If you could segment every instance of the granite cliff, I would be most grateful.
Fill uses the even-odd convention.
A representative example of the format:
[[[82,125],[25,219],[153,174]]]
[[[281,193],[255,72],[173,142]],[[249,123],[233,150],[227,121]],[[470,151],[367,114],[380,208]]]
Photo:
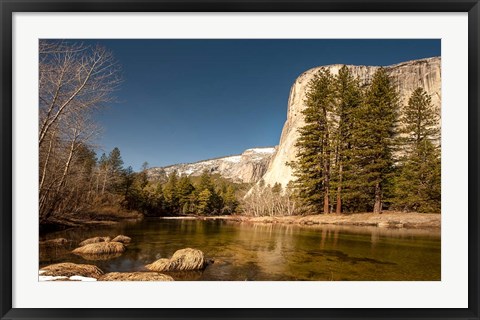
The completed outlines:
[[[338,74],[338,72],[343,65],[338,64],[314,68],[305,72],[298,77],[291,88],[288,104],[287,119],[284,125],[277,150],[273,157],[265,174],[262,178],[266,184],[274,185],[277,182],[285,186],[293,179],[292,168],[285,164],[294,160],[297,152],[295,145],[296,141],[299,136],[298,129],[305,125],[301,111],[305,108],[304,102],[307,86],[315,73],[321,68],[328,68],[332,74]],[[392,78],[397,88],[400,95],[401,105],[406,104],[412,92],[418,87],[423,87],[432,98],[432,102],[440,115],[441,101],[441,57],[434,57],[423,59],[410,61],[384,67]],[[358,77],[363,85],[367,84],[371,81],[373,74],[381,67],[375,66],[359,66],[349,65],[348,67],[354,76]]]

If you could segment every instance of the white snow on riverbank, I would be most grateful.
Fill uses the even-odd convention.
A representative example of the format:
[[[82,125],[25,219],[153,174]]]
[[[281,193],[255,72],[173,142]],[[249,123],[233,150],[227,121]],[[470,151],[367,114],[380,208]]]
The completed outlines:
[[[44,276],[45,270],[39,270],[39,281],[79,281],[86,282],[97,281],[97,279],[93,278],[76,275],[68,277],[66,276]]]

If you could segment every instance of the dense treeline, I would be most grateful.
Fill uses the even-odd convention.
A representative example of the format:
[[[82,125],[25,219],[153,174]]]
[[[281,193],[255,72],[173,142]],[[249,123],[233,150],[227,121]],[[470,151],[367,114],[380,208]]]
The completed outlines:
[[[392,80],[382,67],[373,76],[372,81],[363,87],[344,65],[337,76],[333,76],[328,69],[322,67],[309,83],[303,113],[306,123],[299,131],[300,135],[296,145],[298,149],[297,160],[292,164],[296,178],[294,185],[297,197],[308,212],[332,213],[372,211],[379,214],[384,208],[391,209],[424,212],[440,212],[440,155],[438,123],[439,118],[427,93],[421,88],[416,89],[412,94],[406,106],[401,110],[398,93]]]
[[[239,203],[237,199],[237,194],[243,189],[241,185],[233,183],[216,175],[212,175],[205,170],[200,177],[179,176],[177,172],[173,171],[170,175],[160,174],[161,178],[156,181],[149,181],[147,174],[147,166],[145,165],[140,173],[134,173],[128,170],[127,180],[130,181],[128,188],[125,188],[124,200],[123,204],[127,209],[141,211],[144,215],[151,216],[182,215],[192,214],[201,215],[209,215],[230,214],[235,213],[238,207]]]

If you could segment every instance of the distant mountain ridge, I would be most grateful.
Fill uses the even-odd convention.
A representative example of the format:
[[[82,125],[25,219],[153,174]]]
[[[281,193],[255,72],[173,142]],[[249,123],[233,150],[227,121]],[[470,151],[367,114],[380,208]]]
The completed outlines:
[[[159,179],[163,174],[170,175],[175,169],[180,176],[200,176],[205,170],[212,174],[219,174],[223,177],[231,180],[235,182],[248,183],[254,183],[260,180],[265,173],[273,156],[276,151],[276,147],[260,147],[245,150],[242,154],[204,160],[192,163],[184,163],[161,167],[156,167],[150,168],[147,172],[149,179]]]

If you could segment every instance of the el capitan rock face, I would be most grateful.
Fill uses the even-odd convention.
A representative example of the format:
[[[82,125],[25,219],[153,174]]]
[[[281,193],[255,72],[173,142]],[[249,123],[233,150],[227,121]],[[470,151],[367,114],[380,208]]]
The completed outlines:
[[[297,152],[295,145],[296,141],[299,136],[298,129],[305,125],[301,111],[305,108],[304,102],[307,86],[315,73],[321,68],[326,68],[330,69],[331,73],[336,75],[343,65],[328,65],[330,66],[319,67],[308,70],[299,76],[294,83],[291,89],[288,104],[288,108],[287,119],[283,128],[278,148],[263,178],[266,184],[273,186],[277,182],[285,186],[294,178],[292,168],[286,164],[295,160],[295,156]],[[400,101],[401,105],[406,105],[411,94],[416,88],[423,87],[432,98],[432,103],[437,109],[440,115],[441,101],[441,57],[430,58],[410,61],[390,66],[384,67],[393,79],[400,95]],[[375,66],[349,66],[348,67],[355,77],[358,77],[364,85],[370,82],[374,73],[381,67]]]

